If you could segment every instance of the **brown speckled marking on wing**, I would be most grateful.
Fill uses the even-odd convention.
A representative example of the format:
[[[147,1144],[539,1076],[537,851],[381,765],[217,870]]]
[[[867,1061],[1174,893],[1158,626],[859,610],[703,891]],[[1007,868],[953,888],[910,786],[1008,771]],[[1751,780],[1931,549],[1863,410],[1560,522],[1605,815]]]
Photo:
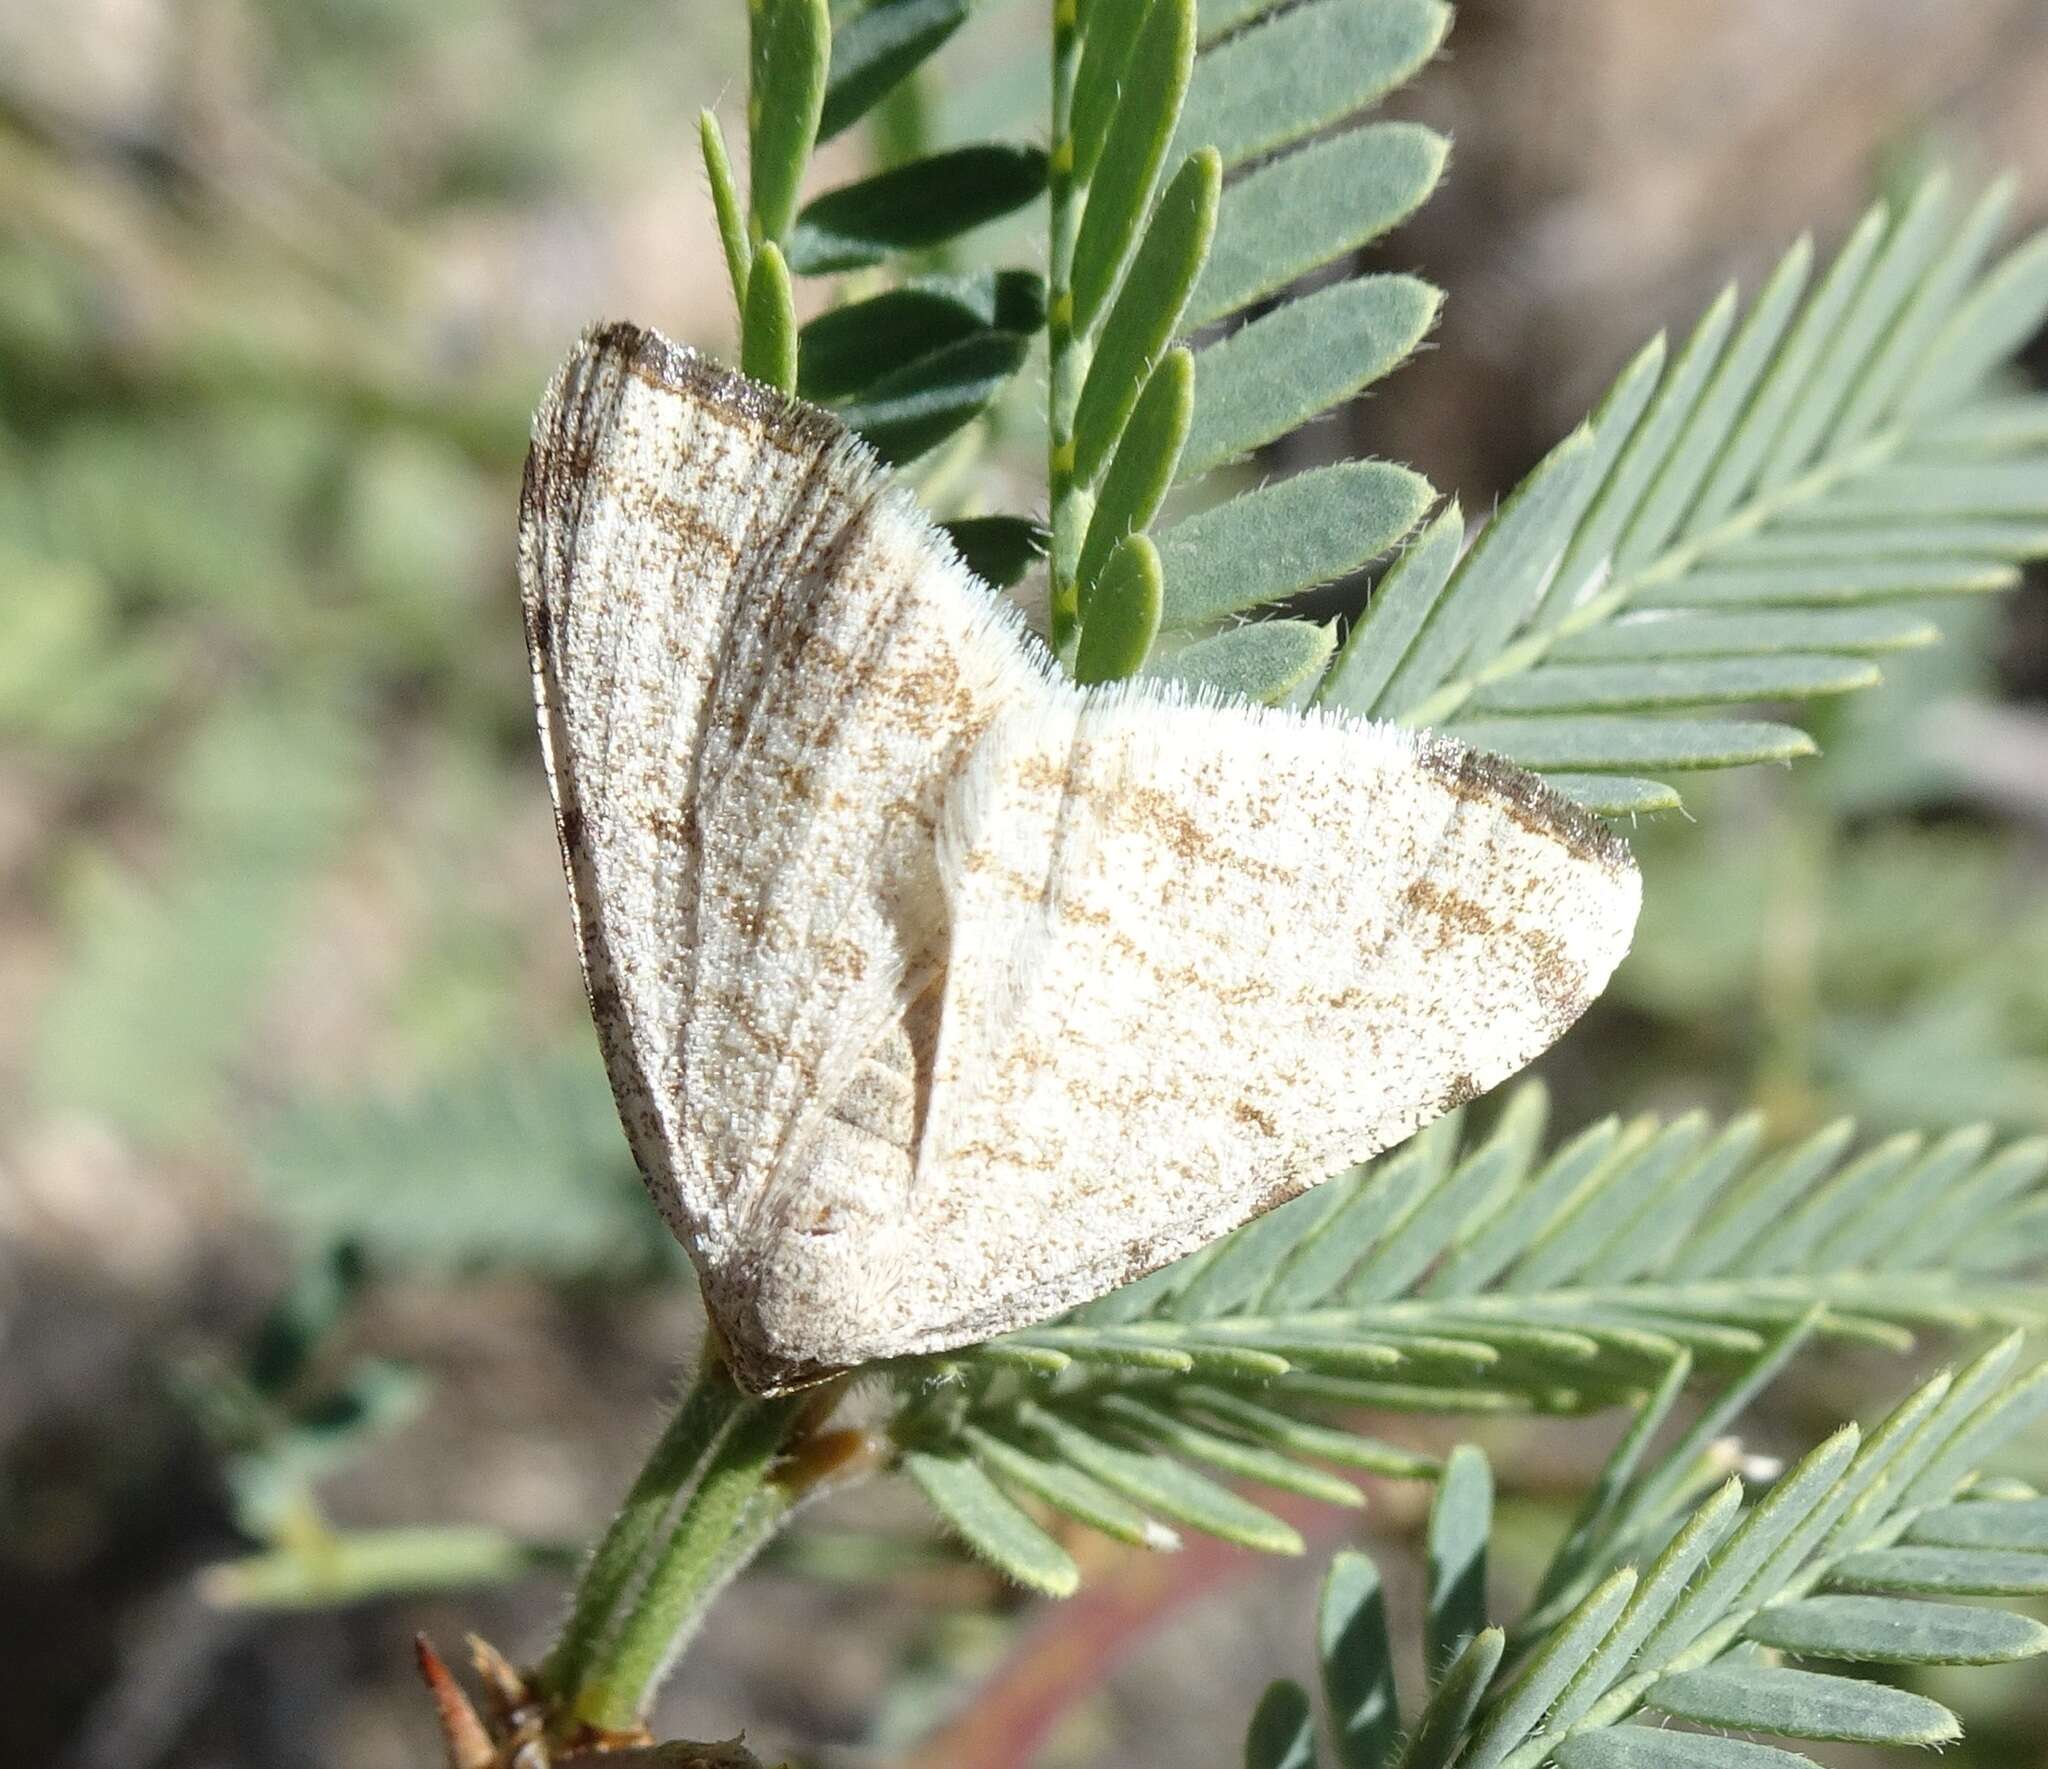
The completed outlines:
[[[694,1258],[741,1379],[766,1390],[877,1357],[937,1349],[1042,1318],[1168,1260],[1391,1142],[1527,1062],[1584,1008],[1626,946],[1638,890],[1626,849],[1601,826],[1504,763],[1379,726],[1184,702],[1143,688],[1084,694],[1049,677],[1008,607],[975,581],[837,424],[628,326],[589,335],[542,405],[523,498],[521,562],[541,724],[592,1004],[623,1119],[649,1187]]]

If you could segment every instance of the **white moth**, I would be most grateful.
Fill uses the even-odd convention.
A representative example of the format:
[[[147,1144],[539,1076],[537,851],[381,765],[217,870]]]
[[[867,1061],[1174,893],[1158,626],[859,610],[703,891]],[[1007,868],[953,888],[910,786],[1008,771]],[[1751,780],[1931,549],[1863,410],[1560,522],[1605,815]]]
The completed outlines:
[[[594,1018],[628,1137],[655,1202],[690,1253],[739,1380],[768,1393],[877,1358],[944,1349],[1039,1320],[1150,1271],[1383,1148],[1519,1069],[1577,1018],[1627,949],[1640,886],[1625,845],[1527,774],[1451,743],[1349,718],[1219,704],[1148,683],[1085,691],[1065,682],[1008,601],[971,576],[927,518],[839,423],[630,325],[588,333],[540,406],[522,495],[521,574],[539,720]]]

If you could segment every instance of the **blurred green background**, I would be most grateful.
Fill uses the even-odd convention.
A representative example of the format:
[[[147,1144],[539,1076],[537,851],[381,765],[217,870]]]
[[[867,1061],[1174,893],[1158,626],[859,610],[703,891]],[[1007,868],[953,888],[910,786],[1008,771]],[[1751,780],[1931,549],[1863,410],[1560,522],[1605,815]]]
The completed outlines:
[[[258,1547],[431,1522],[498,1532],[441,1540],[450,1573],[592,1534],[625,1484],[698,1328],[682,1267],[633,1182],[589,1039],[535,745],[510,558],[516,482],[532,400],[584,322],[626,315],[717,350],[733,332],[691,124],[709,102],[742,139],[738,0],[0,0],[0,1277],[0,1758],[84,1769],[373,1769],[428,1761],[408,1637],[478,1627],[518,1654],[546,1640],[561,1575],[288,1612],[208,1602],[194,1575]],[[1347,418],[1288,446],[1407,459],[1481,508],[1562,432],[1632,347],[1814,224],[1826,237],[1890,177],[1929,153],[2021,172],[2029,226],[2048,216],[2048,11],[2035,0],[1470,1],[1446,57],[1397,103],[1456,136],[1444,194],[1377,256],[1449,288],[1439,345]],[[1650,884],[1642,938],[1610,997],[1549,1065],[1564,1126],[1619,1105],[1761,1104],[1784,1135],[1846,1110],[1877,1126],[2048,1128],[2048,601],[2037,581],[2009,603],[1940,611],[1953,643],[1891,665],[1892,685],[1825,718],[1820,763],[1702,785],[1683,818],[1636,832]],[[1264,1680],[1306,1668],[1313,1566],[1271,1566],[1222,1549],[1177,1571],[1104,1562],[1118,1605],[1021,1622],[987,1579],[929,1547],[917,1507],[884,1489],[826,1516],[721,1609],[663,1710],[677,1730],[838,1763],[994,1764],[1003,1739],[945,1723],[981,1677],[1062,1713],[1046,1762],[1224,1763]],[[948,52],[932,102],[1035,133],[1042,8],[991,4]],[[1532,1542],[1597,1458],[1606,1425],[1487,1429]],[[1970,1764],[2048,1763],[2048,1691],[2025,1665],[1969,1679]],[[1907,1379],[1897,1363],[1835,1361],[1780,1393],[1757,1438],[1781,1450]],[[980,470],[1028,500],[1032,463],[999,454]],[[1390,1488],[1371,1527],[1398,1534],[1418,1500]],[[1042,1674],[1082,1649],[1108,1683]],[[833,144],[822,177],[859,165],[853,137]]]

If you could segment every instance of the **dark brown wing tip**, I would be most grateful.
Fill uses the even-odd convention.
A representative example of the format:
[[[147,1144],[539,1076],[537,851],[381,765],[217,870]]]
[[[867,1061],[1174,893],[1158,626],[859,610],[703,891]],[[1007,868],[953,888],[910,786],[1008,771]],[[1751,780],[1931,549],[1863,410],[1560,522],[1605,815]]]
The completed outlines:
[[[1550,787],[1540,777],[1498,755],[1444,737],[1432,736],[1423,743],[1422,760],[1457,795],[1507,802],[1528,819],[1553,833],[1575,858],[1595,863],[1617,878],[1633,875],[1637,868],[1628,844],[1601,817]]]
[[[757,381],[655,331],[626,321],[609,321],[595,325],[586,332],[573,361],[615,356],[628,372],[653,385],[701,403],[792,448],[829,449],[849,440],[851,434],[833,414]]]

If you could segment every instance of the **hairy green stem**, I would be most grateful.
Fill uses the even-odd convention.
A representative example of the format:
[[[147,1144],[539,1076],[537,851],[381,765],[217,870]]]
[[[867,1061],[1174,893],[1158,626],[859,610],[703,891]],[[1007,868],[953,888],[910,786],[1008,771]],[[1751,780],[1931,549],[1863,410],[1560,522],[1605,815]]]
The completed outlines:
[[[691,1485],[748,1402],[720,1362],[708,1356],[698,1379],[667,1426],[589,1562],[573,1596],[570,1615],[541,1670],[542,1687],[559,1701],[570,1702],[578,1695],[616,1617],[621,1601],[643,1572],[662,1525],[684,1491]]]
[[[1073,256],[1079,227],[1082,190],[1076,178],[1071,106],[1081,47],[1076,0],[1053,0],[1051,150],[1048,181],[1049,221],[1048,284],[1048,484],[1051,525],[1049,560],[1051,638],[1056,652],[1069,654],[1078,620],[1077,567],[1088,514],[1086,493],[1075,481],[1074,423],[1086,366],[1085,354],[1074,337]]]
[[[655,1687],[700,1623],[711,1601],[779,1527],[796,1500],[795,1489],[767,1488],[769,1471],[810,1399],[803,1395],[762,1401],[742,1394],[722,1365],[707,1373],[683,1409],[689,1414],[708,1389],[704,1413],[719,1419],[712,1443],[697,1458],[698,1477],[673,1525],[651,1553],[634,1552],[633,1559],[647,1562],[647,1575],[607,1645],[587,1655],[574,1681],[549,1683],[566,1718],[605,1730],[623,1730],[638,1724]],[[622,1548],[642,1544],[660,1519],[653,1502],[681,1459],[668,1460],[658,1446],[654,1462],[663,1464],[659,1476],[636,1481],[635,1493],[648,1501],[643,1510],[630,1497],[625,1515],[636,1514]],[[679,1448],[687,1448],[688,1432],[678,1432]]]

